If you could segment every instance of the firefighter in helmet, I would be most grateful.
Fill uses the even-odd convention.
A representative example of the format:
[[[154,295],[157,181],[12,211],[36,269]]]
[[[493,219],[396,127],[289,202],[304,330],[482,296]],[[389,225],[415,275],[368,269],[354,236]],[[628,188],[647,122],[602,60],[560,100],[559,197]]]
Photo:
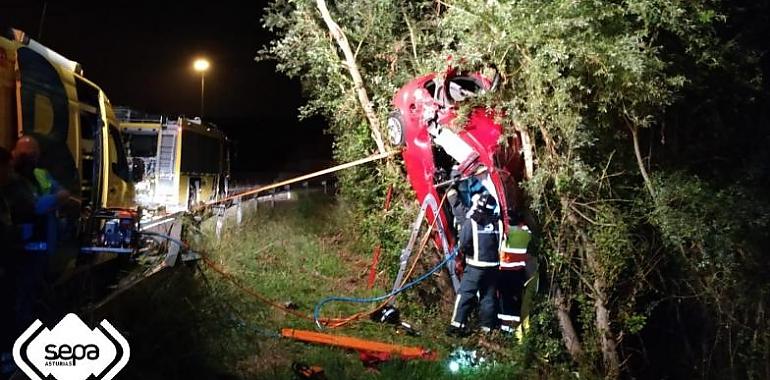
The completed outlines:
[[[499,250],[502,238],[502,223],[499,216],[496,212],[497,203],[494,197],[486,192],[473,196],[473,204],[461,229],[458,246],[460,255],[464,256],[465,264],[459,291],[455,303],[450,327],[446,334],[453,336],[467,335],[466,321],[474,300],[478,293],[479,299],[479,309],[481,330],[487,332],[497,325],[497,317],[496,285],[499,272]]]

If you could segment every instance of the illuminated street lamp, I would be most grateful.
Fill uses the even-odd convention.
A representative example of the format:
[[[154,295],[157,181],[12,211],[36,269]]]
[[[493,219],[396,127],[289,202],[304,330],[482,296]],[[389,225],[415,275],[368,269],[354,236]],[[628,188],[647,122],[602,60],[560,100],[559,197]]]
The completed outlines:
[[[210,65],[209,61],[204,58],[197,58],[193,63],[193,67],[196,72],[200,72],[201,76],[201,103],[200,116],[203,120],[204,112],[204,100],[205,78],[205,72],[209,69]]]

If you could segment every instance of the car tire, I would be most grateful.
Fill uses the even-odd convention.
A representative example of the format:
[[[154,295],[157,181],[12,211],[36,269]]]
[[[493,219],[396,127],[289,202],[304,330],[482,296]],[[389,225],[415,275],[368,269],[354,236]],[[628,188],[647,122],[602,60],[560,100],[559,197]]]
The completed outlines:
[[[397,110],[390,113],[388,117],[387,122],[388,135],[390,143],[394,146],[399,147],[404,145],[405,141],[405,124],[403,116],[400,111]]]

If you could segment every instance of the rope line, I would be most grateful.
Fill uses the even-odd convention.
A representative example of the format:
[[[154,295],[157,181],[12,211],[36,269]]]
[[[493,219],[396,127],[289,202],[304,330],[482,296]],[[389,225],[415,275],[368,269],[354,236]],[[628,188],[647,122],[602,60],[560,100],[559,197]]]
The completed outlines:
[[[193,208],[193,212],[202,210],[202,209],[227,202],[236,199],[281,187],[287,185],[328,174],[338,171],[350,168],[367,163],[383,159],[399,153],[399,151],[391,151],[370,156],[365,158],[339,165],[319,171],[275,183],[269,185],[256,187],[218,200],[212,201],[197,207]]]
[[[302,319],[315,322],[314,318],[276,302],[256,291],[243,285],[232,275],[203,255],[201,260],[209,267],[237,288],[248,295],[267,305],[286,313]],[[321,323],[330,324],[340,321],[340,319],[329,318],[321,320]]]

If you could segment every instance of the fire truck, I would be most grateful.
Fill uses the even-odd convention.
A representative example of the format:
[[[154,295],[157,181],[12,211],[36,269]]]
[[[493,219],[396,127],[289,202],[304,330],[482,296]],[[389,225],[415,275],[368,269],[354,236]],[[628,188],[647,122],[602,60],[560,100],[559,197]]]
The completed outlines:
[[[101,88],[84,77],[81,66],[30,38],[23,31],[8,29],[0,38],[0,146],[10,150],[20,135],[34,136],[41,146],[40,167],[47,169],[56,180],[81,202],[81,213],[73,215],[59,214],[60,237],[70,240],[60,242],[56,257],[55,269],[73,268],[75,262],[100,262],[122,254],[130,254],[138,248],[138,211],[135,207],[133,183],[141,177],[141,173],[130,169],[120,131],[118,119],[109,100]]]
[[[121,122],[121,133],[126,142],[128,158],[134,168],[144,173],[143,180],[136,183],[136,202],[148,211],[171,213],[190,209],[198,204],[217,200],[226,195],[228,190],[229,170],[229,140],[217,126],[203,121],[199,118],[192,119],[184,117],[171,118],[166,116],[149,114],[120,106],[115,110]]]

